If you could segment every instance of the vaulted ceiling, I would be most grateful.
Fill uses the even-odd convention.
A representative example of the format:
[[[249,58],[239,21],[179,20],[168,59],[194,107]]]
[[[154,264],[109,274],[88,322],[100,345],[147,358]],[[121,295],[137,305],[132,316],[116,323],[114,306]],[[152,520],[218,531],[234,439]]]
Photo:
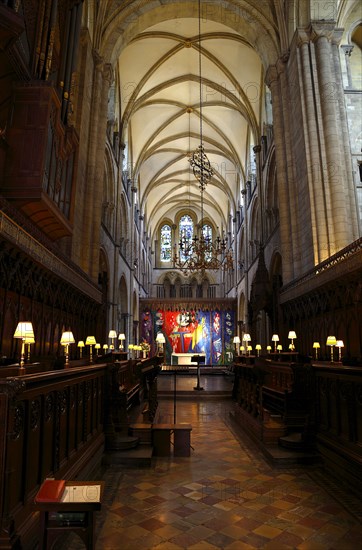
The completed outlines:
[[[245,37],[226,24],[204,17],[198,18],[198,12],[194,10],[194,16],[169,18],[147,26],[133,36],[120,53],[118,61],[119,75],[120,127],[125,145],[126,163],[139,193],[138,199],[142,213],[146,215],[149,233],[155,232],[161,219],[174,220],[179,211],[192,210],[200,220],[201,199],[198,185],[189,162],[190,155],[201,143],[201,134],[205,151],[214,171],[214,176],[207,186],[204,194],[203,215],[223,231],[228,228],[228,216],[235,214],[247,176],[247,160],[250,156],[250,149],[256,142],[264,98],[263,69],[259,55]]]

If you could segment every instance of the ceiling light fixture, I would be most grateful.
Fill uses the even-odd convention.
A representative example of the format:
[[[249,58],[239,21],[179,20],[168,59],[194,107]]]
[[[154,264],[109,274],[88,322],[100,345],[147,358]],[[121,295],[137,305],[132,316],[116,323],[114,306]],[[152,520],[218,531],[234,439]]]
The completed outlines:
[[[177,247],[175,243],[173,261],[174,267],[179,269],[186,274],[198,272],[204,275],[206,270],[210,270],[217,271],[221,269],[229,272],[233,271],[233,257],[232,250],[228,245],[228,238],[219,236],[213,240],[208,230],[204,224],[204,193],[206,186],[212,178],[214,174],[211,164],[205,152],[203,141],[203,117],[202,110],[203,106],[202,95],[202,63],[201,40],[201,0],[198,0],[198,32],[199,82],[199,111],[200,133],[200,144],[190,157],[189,160],[194,176],[198,182],[201,196],[201,214],[197,234],[191,238],[185,233],[181,233],[177,252]],[[192,111],[188,109],[188,114]]]

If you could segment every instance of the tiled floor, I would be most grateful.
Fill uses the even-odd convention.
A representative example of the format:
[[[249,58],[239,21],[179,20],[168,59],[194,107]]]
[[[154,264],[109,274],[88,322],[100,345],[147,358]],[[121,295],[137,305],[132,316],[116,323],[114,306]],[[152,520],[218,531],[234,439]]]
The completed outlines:
[[[260,548],[275,550],[291,549],[310,550],[356,550],[362,547],[361,502],[345,495],[319,467],[273,469],[250,441],[235,435],[229,421],[229,412],[234,406],[231,400],[208,398],[208,389],[231,387],[231,381],[226,377],[205,377],[200,379],[205,392],[195,392],[195,396],[182,399],[182,390],[194,390],[196,377],[178,376],[176,389],[180,392],[177,402],[177,422],[192,423],[191,456],[183,458],[154,457],[150,468],[126,468],[118,465],[109,467],[104,476],[106,483],[106,499],[97,519],[97,535],[96,550],[136,550],[140,549],[167,550],[210,550],[214,549],[237,550]],[[161,397],[159,403],[161,422],[173,422],[174,399]],[[159,392],[174,388],[174,377],[160,375]],[[73,550],[83,547],[74,536],[63,547]]]

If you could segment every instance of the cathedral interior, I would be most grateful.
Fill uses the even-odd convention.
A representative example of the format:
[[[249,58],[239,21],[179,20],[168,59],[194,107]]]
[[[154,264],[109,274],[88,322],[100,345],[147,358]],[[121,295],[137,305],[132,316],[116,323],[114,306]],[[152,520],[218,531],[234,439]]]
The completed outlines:
[[[45,479],[105,480],[104,504],[93,530],[74,524],[87,548],[227,549],[260,548],[355,549],[361,539],[362,437],[362,9],[360,0],[0,0],[0,482],[0,549],[46,549],[54,533],[41,523],[45,540],[39,534],[39,518],[50,518],[35,498]],[[127,445],[154,451],[146,469],[140,457],[126,460]],[[79,540],[63,533],[54,547],[78,548]],[[349,496],[336,498],[345,486]],[[283,495],[274,496],[283,481]]]

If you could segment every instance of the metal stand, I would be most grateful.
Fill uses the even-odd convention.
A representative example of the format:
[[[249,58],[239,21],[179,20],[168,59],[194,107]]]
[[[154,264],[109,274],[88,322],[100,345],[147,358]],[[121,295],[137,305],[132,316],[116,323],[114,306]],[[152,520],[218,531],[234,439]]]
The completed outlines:
[[[200,363],[203,362],[204,362],[204,357],[199,355],[196,355],[191,358],[192,361],[197,363],[197,386],[193,389],[199,391],[204,390],[204,388],[200,386]]]
[[[199,390],[204,390],[204,388],[200,386],[200,365],[198,365],[197,370],[197,386],[193,388],[195,389],[193,390],[201,391]]]

